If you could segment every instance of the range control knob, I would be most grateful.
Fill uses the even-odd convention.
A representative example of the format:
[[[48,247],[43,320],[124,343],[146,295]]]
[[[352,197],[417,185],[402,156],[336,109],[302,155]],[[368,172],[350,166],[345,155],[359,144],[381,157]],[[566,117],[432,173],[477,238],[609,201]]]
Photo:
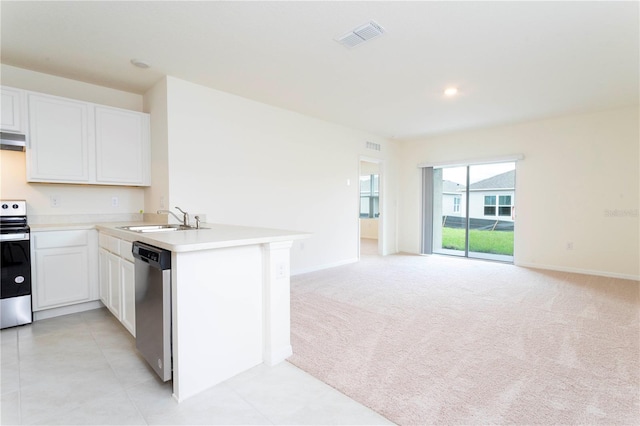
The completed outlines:
[[[8,205],[6,204],[2,204],[2,209],[7,209],[8,207]]]
[[[14,209],[18,209],[19,208],[18,204],[13,204],[12,207]]]

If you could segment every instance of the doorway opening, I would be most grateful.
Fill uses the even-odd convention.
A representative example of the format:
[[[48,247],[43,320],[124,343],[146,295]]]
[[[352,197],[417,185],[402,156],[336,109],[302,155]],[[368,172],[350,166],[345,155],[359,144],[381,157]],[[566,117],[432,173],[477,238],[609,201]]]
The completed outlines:
[[[424,226],[430,226],[430,244],[423,244],[423,253],[434,253],[507,262],[513,262],[515,213],[515,162],[479,164],[461,166],[425,168],[424,173],[432,176],[425,176],[424,185],[431,185],[425,193],[431,192],[431,221],[425,220]]]
[[[380,160],[370,159],[361,159],[359,166],[359,210],[358,214],[359,222],[359,258],[363,255],[376,255],[381,254],[382,225],[380,216],[381,210],[381,165]]]

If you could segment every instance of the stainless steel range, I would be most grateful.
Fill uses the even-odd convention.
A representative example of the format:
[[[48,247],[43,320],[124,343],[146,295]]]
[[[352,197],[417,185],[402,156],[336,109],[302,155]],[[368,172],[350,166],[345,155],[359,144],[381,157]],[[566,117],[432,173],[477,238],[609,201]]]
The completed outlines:
[[[30,229],[27,223],[26,208],[26,200],[0,200],[0,247],[1,259],[0,268],[1,272],[0,309],[0,329],[31,323],[32,319],[32,300],[30,246]]]

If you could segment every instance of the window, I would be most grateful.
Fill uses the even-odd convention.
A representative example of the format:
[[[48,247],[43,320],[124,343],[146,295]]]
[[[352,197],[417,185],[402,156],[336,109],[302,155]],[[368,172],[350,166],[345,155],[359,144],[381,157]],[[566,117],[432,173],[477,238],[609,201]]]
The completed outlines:
[[[453,201],[454,203],[453,212],[456,213],[460,212],[460,208],[461,198],[462,197],[456,196]]]
[[[496,198],[498,202],[497,208],[498,216],[511,216],[512,210],[512,199],[511,195],[501,195],[497,196],[494,195],[490,196],[484,196],[484,216],[496,216]]]
[[[484,216],[496,216],[496,196],[484,196]]]
[[[360,218],[375,218],[379,217],[379,175],[375,174],[367,176],[360,176]]]
[[[499,204],[498,208],[499,216],[511,216],[511,211],[512,207],[511,204],[511,196],[509,195],[502,195],[500,196],[499,197]]]

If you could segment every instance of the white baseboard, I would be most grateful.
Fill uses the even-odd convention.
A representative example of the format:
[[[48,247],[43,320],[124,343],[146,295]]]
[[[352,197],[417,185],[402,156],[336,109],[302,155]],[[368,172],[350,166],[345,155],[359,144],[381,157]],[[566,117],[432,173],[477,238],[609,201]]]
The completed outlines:
[[[640,281],[640,275],[624,274],[606,271],[592,270],[579,268],[575,268],[552,265],[548,265],[525,262],[521,262],[514,258],[514,266],[556,271],[563,272],[575,273],[607,277],[611,278],[628,279],[626,280]],[[401,251],[400,254],[412,254],[423,255],[423,254],[411,252]],[[459,257],[459,259],[466,259],[463,257]]]
[[[60,316],[97,309],[104,307],[104,305],[99,301],[91,301],[72,305],[49,309],[34,312],[34,321],[42,320],[55,317]]]
[[[524,262],[518,262],[513,264],[516,266],[531,268],[564,272],[575,273],[613,278],[624,279],[636,281],[640,281],[640,275],[623,274],[607,271],[591,270],[587,269],[566,267],[551,265],[546,265]]]
[[[302,274],[321,270],[335,267],[358,262],[358,258],[354,258],[327,264],[321,265],[309,268],[292,270],[291,275],[292,276],[298,275]]]
[[[292,347],[291,345],[287,345],[276,350],[267,350],[263,355],[263,362],[265,365],[272,366],[276,365],[282,362],[288,358],[293,354]]]

